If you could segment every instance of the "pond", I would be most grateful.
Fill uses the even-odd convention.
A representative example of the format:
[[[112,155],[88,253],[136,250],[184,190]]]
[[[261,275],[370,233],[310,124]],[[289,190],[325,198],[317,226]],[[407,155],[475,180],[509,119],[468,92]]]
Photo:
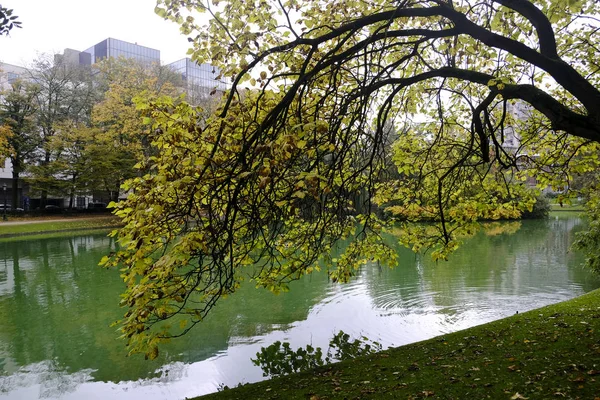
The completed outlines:
[[[261,348],[278,340],[291,342],[293,349],[310,343],[326,350],[330,338],[341,329],[355,338],[364,335],[386,347],[407,344],[571,298],[600,287],[600,279],[581,267],[583,256],[569,250],[575,234],[585,224],[579,217],[553,217],[547,220],[491,224],[465,244],[448,262],[433,263],[428,256],[419,256],[399,247],[400,266],[394,269],[371,265],[365,266],[349,285],[329,283],[325,274],[317,274],[293,283],[290,292],[277,296],[248,284],[218,305],[206,320],[187,335],[162,347],[158,359],[146,362],[142,356],[127,357],[124,343],[110,324],[123,314],[117,303],[123,287],[117,271],[97,268],[98,260],[114,248],[114,241],[103,234],[82,234],[78,236],[0,243],[0,399],[182,399],[215,391],[222,385],[234,386],[241,382],[263,380],[262,371],[250,361]]]

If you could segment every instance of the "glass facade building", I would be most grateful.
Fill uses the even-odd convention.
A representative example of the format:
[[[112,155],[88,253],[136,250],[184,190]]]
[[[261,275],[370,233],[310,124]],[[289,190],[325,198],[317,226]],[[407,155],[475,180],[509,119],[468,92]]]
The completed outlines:
[[[220,73],[219,69],[209,64],[197,64],[189,58],[185,58],[174,62],[167,65],[181,76],[186,85],[186,90],[189,99],[193,102],[201,99],[209,95],[214,90],[222,92],[227,89],[227,84],[219,77]]]
[[[0,91],[9,89],[11,84],[15,82],[18,79],[28,79],[29,76],[26,68],[10,64],[0,62]]]
[[[143,65],[149,66],[153,64],[161,65],[160,51],[155,49],[112,38],[108,38],[81,52],[71,49],[65,49],[63,54],[55,55],[55,59],[60,59],[64,62],[71,65],[92,65],[105,59],[123,57],[127,59],[132,59]],[[229,87],[220,76],[219,69],[209,64],[197,64],[188,57],[165,65],[181,77],[188,101],[197,104],[204,102],[213,95],[213,91],[223,92]]]
[[[155,49],[135,44],[112,38],[108,38],[85,50],[83,53],[91,54],[88,60],[80,58],[80,64],[92,64],[111,57],[116,58],[122,57],[136,60],[143,64],[149,64],[156,63],[160,64],[160,51]]]

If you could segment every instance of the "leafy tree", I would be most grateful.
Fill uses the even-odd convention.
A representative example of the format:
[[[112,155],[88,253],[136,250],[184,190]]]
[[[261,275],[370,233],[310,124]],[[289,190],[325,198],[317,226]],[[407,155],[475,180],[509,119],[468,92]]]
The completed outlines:
[[[500,168],[497,164],[484,162],[478,157],[471,156],[465,149],[469,149],[470,135],[459,126],[453,126],[448,121],[445,125],[446,132],[433,137],[426,129],[435,129],[434,124],[421,124],[420,129],[410,129],[403,133],[393,145],[392,154],[399,176],[394,179],[387,179],[379,185],[374,201],[378,203],[401,224],[405,232],[399,239],[414,250],[437,248],[431,253],[434,258],[446,258],[448,253],[458,247],[461,238],[470,235],[478,229],[480,220],[516,219],[533,210],[538,193],[523,182],[522,178],[528,176],[530,170],[521,164],[519,171],[511,169]],[[422,221],[435,221],[441,223],[433,225],[413,224]]]
[[[39,88],[34,84],[18,80],[13,82],[10,88],[0,94],[0,124],[8,129],[8,135],[2,135],[6,140],[6,151],[1,152],[10,158],[12,165],[12,197],[11,202],[13,208],[19,207],[18,189],[22,171],[27,163],[33,159],[35,152],[39,149],[40,141],[35,120],[37,109],[35,97]]]
[[[92,106],[96,100],[97,92],[92,84],[90,71],[85,67],[71,65],[60,57],[51,58],[43,56],[36,60],[29,72],[31,81],[35,82],[38,88],[35,94],[36,111],[36,123],[41,142],[36,161],[28,169],[29,176],[28,180],[32,189],[41,191],[41,207],[45,205],[48,193],[63,194],[64,176],[60,175],[61,170],[55,162],[60,156],[60,149],[55,145],[53,137],[57,134],[59,127],[69,123],[80,124],[89,124]]]
[[[19,16],[13,15],[14,10],[0,6],[0,35],[8,35],[10,31],[14,28],[21,28],[21,22],[17,20]]]
[[[180,75],[173,71],[170,67],[156,64],[147,65],[136,60],[122,57],[116,58],[112,57],[101,61],[95,65],[97,72],[94,78],[95,84],[99,87],[99,91],[103,94],[107,92],[111,85],[117,85],[140,91],[149,90],[160,92],[164,91],[169,93],[174,90],[172,86],[181,87],[183,83]]]
[[[43,194],[49,193],[70,197],[70,208],[74,205],[75,195],[89,195],[108,196],[117,201],[121,184],[127,179],[136,176],[134,166],[138,160],[148,156],[149,147],[146,141],[148,127],[143,123],[140,111],[136,109],[133,99],[138,96],[150,98],[165,94],[178,95],[180,90],[174,86],[179,83],[175,73],[165,67],[143,65],[132,59],[107,59],[96,65],[93,70],[65,64],[59,56],[54,61],[44,60],[39,61],[33,75],[36,80],[44,83],[45,90],[38,98],[41,110],[38,114],[38,122],[41,127],[42,144],[37,163],[29,167],[29,182]]]
[[[99,131],[84,124],[77,124],[69,120],[57,124],[57,131],[48,141],[47,148],[56,155],[54,159],[44,166],[44,171],[50,178],[45,188],[52,188],[52,192],[63,194],[69,197],[69,208],[73,208],[75,204],[75,196],[80,195],[87,195],[93,193],[95,187],[94,183],[101,178],[96,175],[101,171],[94,170],[94,164],[100,158],[111,160],[114,153],[109,151],[105,154],[99,156],[95,151],[98,141]],[[35,167],[30,170],[35,172]]]
[[[94,145],[89,150],[90,172],[90,188],[114,194],[111,200],[117,200],[121,185],[125,180],[136,176],[137,171],[133,168],[136,163],[151,155],[151,150],[147,139],[149,127],[142,119],[142,112],[136,106],[134,99],[139,98],[151,99],[161,96],[179,96],[180,78],[168,68],[159,65],[145,66],[135,60],[122,58],[106,60],[97,65],[99,72],[97,79],[99,87],[105,89],[102,99],[93,106],[91,124],[96,130]]]
[[[2,160],[4,163],[10,152],[10,146],[8,143],[9,140],[12,135],[12,131],[8,125],[0,125],[0,157],[4,157],[4,160]]]
[[[195,109],[166,100],[140,104],[152,125],[150,138],[157,152],[144,167],[150,172],[129,183],[133,195],[116,209],[126,224],[120,234],[121,250],[105,261],[107,265],[121,265],[127,288],[122,303],[130,308],[121,326],[133,352],[144,351],[153,358],[160,340],[181,334],[203,318],[220,297],[234,292],[245,275],[272,291],[286,290],[286,282],[324,266],[333,280],[347,281],[366,258],[393,264],[395,255],[380,240],[381,223],[371,212],[371,202],[392,199],[383,173],[389,170],[386,137],[390,123],[398,128],[420,116],[430,125],[421,139],[414,133],[404,139],[401,166],[419,155],[427,159],[422,172],[411,167],[401,173],[423,186],[434,203],[441,234],[430,244],[428,231],[403,239],[407,243],[436,247],[436,255],[442,258],[457,245],[457,233],[447,227],[447,222],[473,221],[463,209],[453,217],[450,210],[465,201],[481,210],[475,214],[520,213],[531,201],[508,195],[501,182],[528,179],[523,171],[535,172],[539,184],[565,189],[574,174],[596,167],[600,132],[599,50],[594,41],[600,4],[591,0],[482,0],[433,0],[305,2],[162,0],[156,10],[161,17],[176,21],[194,44],[191,53],[196,61],[213,63],[233,84],[216,113],[203,125]],[[332,260],[331,245],[344,238],[353,239],[342,256]],[[509,152],[505,140],[511,131],[521,138],[517,149]],[[190,12],[209,13],[209,24],[201,26]],[[481,190],[464,190],[477,183],[485,193],[500,191],[494,200],[481,195]],[[183,318],[179,328],[168,326],[176,314]],[[366,193],[360,208],[353,199],[360,192]]]

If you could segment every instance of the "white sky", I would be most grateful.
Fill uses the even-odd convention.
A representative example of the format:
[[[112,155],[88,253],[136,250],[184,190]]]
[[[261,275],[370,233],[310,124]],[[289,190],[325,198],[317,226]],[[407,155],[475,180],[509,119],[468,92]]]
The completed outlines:
[[[8,37],[0,35],[0,61],[14,65],[27,66],[41,53],[53,54],[60,53],[66,48],[82,51],[109,37],[161,50],[161,63],[166,64],[186,57],[186,52],[190,45],[186,37],[180,34],[178,25],[162,19],[153,12],[157,0],[0,0],[2,7],[12,8],[22,23],[22,29],[13,29]]]

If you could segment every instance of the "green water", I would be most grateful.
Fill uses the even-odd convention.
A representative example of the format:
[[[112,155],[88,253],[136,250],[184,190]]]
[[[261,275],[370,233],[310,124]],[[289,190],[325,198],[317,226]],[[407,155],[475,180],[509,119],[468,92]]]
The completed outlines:
[[[352,283],[342,286],[328,282],[322,273],[295,283],[289,293],[277,296],[249,285],[221,303],[204,323],[186,336],[163,347],[159,359],[149,362],[140,357],[126,357],[126,348],[110,324],[124,313],[117,305],[123,287],[117,271],[97,268],[98,259],[114,248],[114,242],[102,234],[0,243],[0,399],[178,399],[215,391],[220,384],[232,385],[263,379],[261,371],[249,361],[260,348],[277,340],[287,340],[297,347],[309,343],[322,346],[340,329],[354,336],[365,335],[387,346],[400,345],[428,338],[570,298],[599,287],[600,280],[581,267],[582,255],[569,251],[575,232],[582,228],[582,221],[577,216],[539,221],[493,225],[472,239],[448,262],[435,263],[399,247],[401,265],[393,270],[375,265],[366,266]]]

